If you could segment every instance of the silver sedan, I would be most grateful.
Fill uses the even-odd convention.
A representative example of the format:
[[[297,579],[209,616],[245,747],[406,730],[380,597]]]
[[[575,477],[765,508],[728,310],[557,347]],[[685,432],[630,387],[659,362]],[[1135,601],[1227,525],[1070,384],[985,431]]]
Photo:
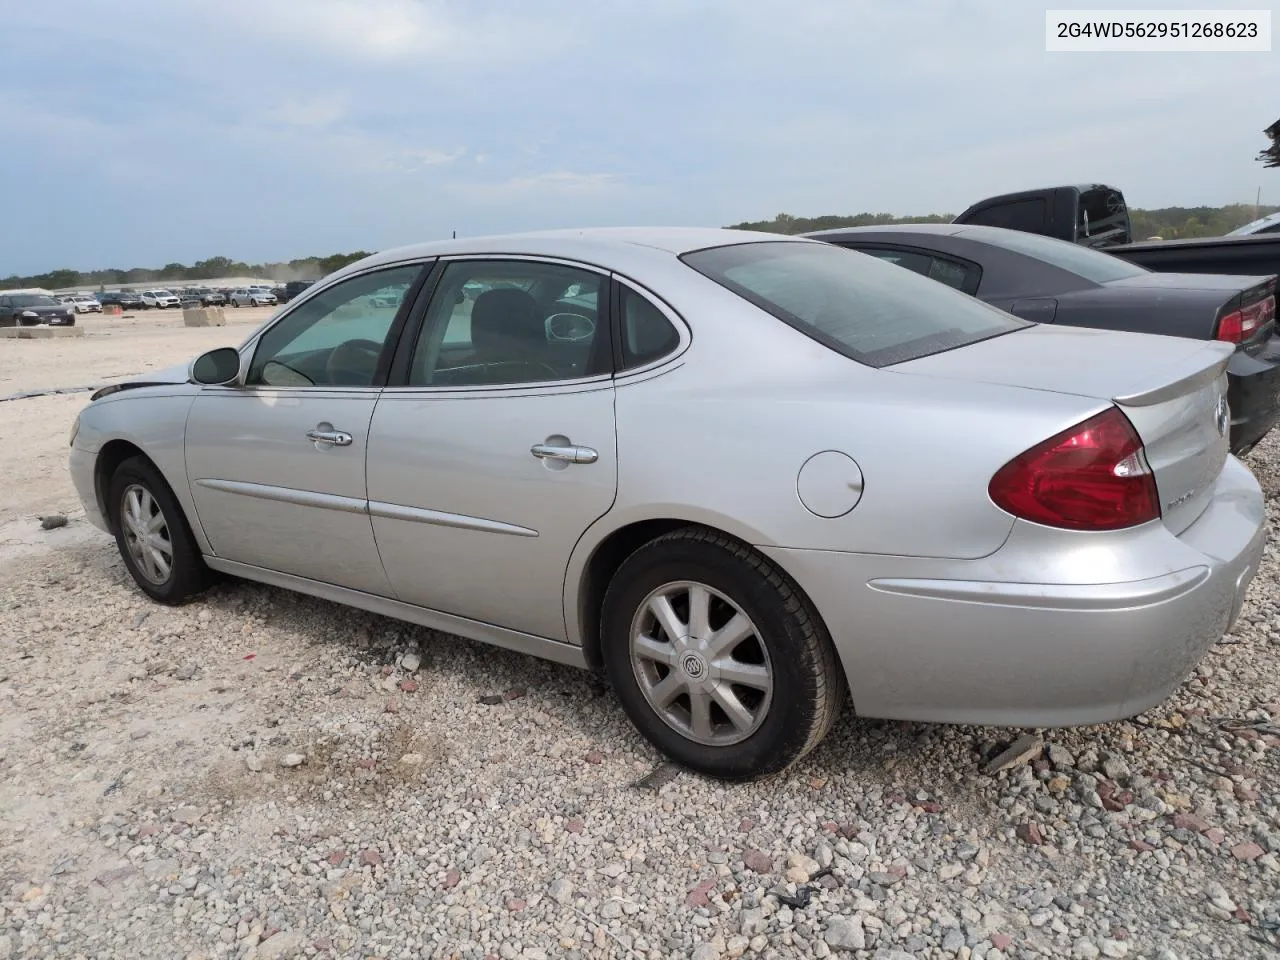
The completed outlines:
[[[90,520],[113,535],[139,588],[162,603],[184,602],[220,572],[284,587],[605,674],[640,733],[680,764],[736,780],[778,772],[818,744],[847,700],[866,717],[1035,726],[1090,724],[1136,714],[1166,698],[1235,619],[1264,547],[1263,497],[1253,475],[1228,453],[1225,374],[1230,344],[1028,323],[886,262],[812,240],[708,229],[597,229],[441,242],[377,253],[318,282],[239,346],[206,352],[188,367],[101,389],[81,414],[71,442],[70,469]]]

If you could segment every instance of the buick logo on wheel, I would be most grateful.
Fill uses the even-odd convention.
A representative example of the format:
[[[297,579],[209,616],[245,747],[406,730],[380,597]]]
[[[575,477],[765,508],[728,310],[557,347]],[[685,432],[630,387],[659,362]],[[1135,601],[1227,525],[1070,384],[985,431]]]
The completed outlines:
[[[1229,406],[1225,396],[1219,395],[1215,411],[1215,423],[1220,436],[1226,437],[1229,429],[1230,421]]]
[[[706,667],[701,657],[694,653],[689,653],[684,656],[681,664],[683,671],[688,678],[694,680],[698,680],[702,679],[706,671]]]

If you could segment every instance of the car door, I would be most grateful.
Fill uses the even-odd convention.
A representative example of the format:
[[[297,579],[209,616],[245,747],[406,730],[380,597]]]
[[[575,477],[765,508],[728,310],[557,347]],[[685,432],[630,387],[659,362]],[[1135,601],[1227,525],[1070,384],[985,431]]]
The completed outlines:
[[[381,595],[392,595],[375,545],[367,509],[365,466],[369,424],[397,337],[411,306],[409,296],[425,272],[421,262],[376,269],[339,281],[282,316],[241,353],[252,353],[241,385],[204,388],[191,407],[186,430],[187,469],[198,518],[216,555],[231,561]]]
[[[560,641],[566,636],[562,602],[566,567],[574,545],[588,526],[610,509],[615,496],[617,476],[607,274],[589,268],[533,258],[459,259],[442,263],[432,281],[433,293],[414,341],[404,340],[389,384],[376,405],[370,430],[367,476],[370,509],[376,541],[393,588],[401,600],[462,617]]]

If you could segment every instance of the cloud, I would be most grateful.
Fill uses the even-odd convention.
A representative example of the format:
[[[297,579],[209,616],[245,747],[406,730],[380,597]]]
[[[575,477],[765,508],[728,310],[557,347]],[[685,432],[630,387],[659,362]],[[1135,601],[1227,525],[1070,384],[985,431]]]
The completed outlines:
[[[506,189],[519,190],[533,189],[540,190],[572,191],[595,190],[616,184],[620,178],[617,174],[599,172],[593,173],[586,173],[567,171],[552,171],[538,174],[514,178],[499,186]]]
[[[290,97],[264,113],[264,118],[269,123],[279,123],[296,127],[328,127],[343,119],[348,114],[350,105],[348,96],[341,94],[327,96],[317,95],[306,97]]]
[[[0,234],[0,269],[29,272],[65,265],[167,261],[220,254],[249,259],[278,259],[332,249],[375,248],[439,236],[606,223],[723,224],[788,212],[955,212],[984,195],[1031,185],[1098,179],[1119,185],[1136,206],[1249,201],[1260,184],[1264,201],[1280,202],[1280,176],[1253,161],[1274,114],[1275,55],[1049,54],[1044,49],[1044,9],[994,0],[724,0],[585,3],[575,0],[183,0],[57,0],[52,4],[10,4],[5,13],[6,69],[0,73],[0,129],[22,149],[0,151],[7,214],[26,224],[21,234]],[[52,71],[37,71],[46,50],[75,50]],[[81,230],[86,210],[111,228]]]

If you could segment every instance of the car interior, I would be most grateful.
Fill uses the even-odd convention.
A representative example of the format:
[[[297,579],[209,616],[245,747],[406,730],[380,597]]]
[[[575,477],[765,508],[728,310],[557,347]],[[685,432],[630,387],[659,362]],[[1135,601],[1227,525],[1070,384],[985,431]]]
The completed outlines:
[[[411,364],[410,385],[459,386],[575,379],[608,369],[607,336],[596,337],[599,319],[598,300],[605,278],[579,271],[540,266],[521,277],[504,270],[488,277],[459,270],[452,278],[447,270],[432,304]]]

